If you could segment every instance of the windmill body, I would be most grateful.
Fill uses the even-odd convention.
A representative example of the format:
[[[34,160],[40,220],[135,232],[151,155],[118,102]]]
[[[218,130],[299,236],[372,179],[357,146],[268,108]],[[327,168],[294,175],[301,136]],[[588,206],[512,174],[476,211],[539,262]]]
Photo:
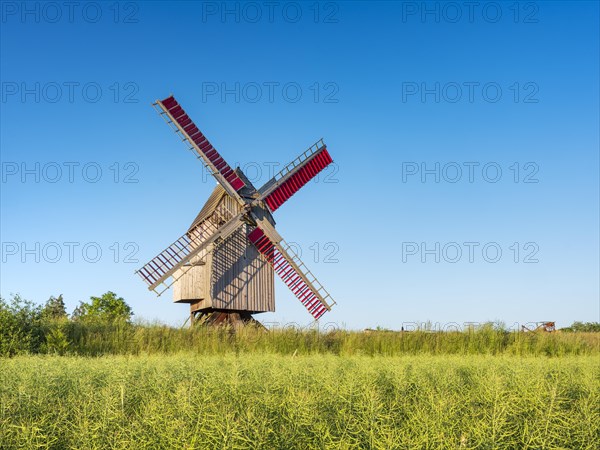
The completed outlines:
[[[240,320],[248,319],[251,314],[275,311],[274,270],[266,258],[248,239],[247,235],[250,231],[250,224],[242,224],[238,229],[225,239],[215,243],[194,261],[190,262],[191,267],[186,272],[187,266],[179,269],[182,273],[174,273],[176,280],[173,286],[173,298],[175,303],[186,303],[190,305],[190,314],[193,319],[207,320],[213,315],[215,320],[226,320],[226,314],[238,314]],[[188,233],[195,234],[208,222],[215,224],[223,223],[227,211],[242,212],[239,204],[218,184],[202,209],[189,228]],[[275,224],[271,216],[270,223]],[[238,172],[242,179],[244,174]]]
[[[185,234],[137,271],[148,287],[159,295],[172,286],[175,303],[189,303],[191,318],[199,318],[206,323],[232,322],[253,320],[251,315],[275,310],[274,279],[276,273],[313,316],[317,320],[335,304],[331,296],[277,232],[272,213],[315,176],[332,162],[331,158],[322,139],[309,148],[259,189],[255,188],[238,167],[233,171],[172,96],[153,104],[159,113],[189,148],[205,165],[219,183]]]

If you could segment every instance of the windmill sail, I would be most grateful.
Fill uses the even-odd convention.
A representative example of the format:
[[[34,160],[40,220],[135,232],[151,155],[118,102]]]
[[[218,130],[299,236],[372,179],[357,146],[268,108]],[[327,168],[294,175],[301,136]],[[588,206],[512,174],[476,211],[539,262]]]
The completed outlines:
[[[287,200],[333,161],[322,139],[321,139],[288,165],[259,190],[261,196],[260,199],[265,201],[271,211],[275,211]]]
[[[330,310],[335,301],[288,245],[268,222],[257,220],[258,226],[247,237],[267,259],[279,276],[315,319],[319,319],[324,313]]]
[[[219,238],[225,239],[238,229],[243,223],[241,219],[243,215],[239,214],[230,218],[220,226],[210,221],[206,221],[182,236],[158,255],[151,260],[136,272],[146,282],[149,290],[155,290],[163,283],[164,289],[158,293],[159,295],[171,286],[172,281],[169,285],[165,282],[187,263],[197,256],[204,256],[199,254]],[[187,272],[191,267],[189,266],[179,273],[179,278]]]
[[[174,97],[171,96],[161,101],[157,100],[155,104],[160,110],[161,114],[170,125],[181,135],[183,140],[188,142],[190,147],[209,169],[212,174],[228,193],[238,200],[241,205],[245,203],[237,192],[246,185],[243,181],[221,156],[186,113]]]

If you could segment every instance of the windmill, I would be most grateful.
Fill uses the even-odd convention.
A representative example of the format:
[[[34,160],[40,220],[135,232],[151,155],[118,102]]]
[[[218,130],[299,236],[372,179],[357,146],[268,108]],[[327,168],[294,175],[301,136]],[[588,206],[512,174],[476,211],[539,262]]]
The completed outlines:
[[[191,320],[210,324],[227,323],[236,324],[253,320],[252,314],[275,310],[274,293],[274,273],[278,275],[314,318],[318,319],[335,304],[334,300],[275,229],[272,213],[333,161],[322,138],[294,160],[259,189],[255,188],[240,168],[232,169],[202,133],[173,96],[152,104],[160,115],[217,180],[217,186],[198,215],[184,234],[136,272],[146,283],[149,289],[160,295],[173,286],[174,303],[189,303]]]

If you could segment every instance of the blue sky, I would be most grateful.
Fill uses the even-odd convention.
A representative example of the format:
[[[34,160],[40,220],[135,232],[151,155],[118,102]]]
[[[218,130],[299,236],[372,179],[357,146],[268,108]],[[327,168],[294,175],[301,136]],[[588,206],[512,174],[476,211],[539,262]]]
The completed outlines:
[[[336,165],[301,190],[274,214],[280,234],[298,246],[303,259],[339,303],[321,322],[354,328],[381,326],[398,329],[404,324],[426,321],[443,324],[500,320],[509,325],[551,319],[562,327],[576,320],[599,321],[599,10],[597,2],[484,2],[471,11],[462,3],[428,2],[281,2],[271,9],[263,2],[82,3],[70,10],[60,3],[3,2],[1,32],[1,234],[2,246],[1,295],[16,293],[39,302],[62,292],[70,310],[80,301],[111,289],[127,299],[138,317],[178,324],[187,318],[187,307],[171,304],[170,292],[157,299],[133,272],[184,232],[216,184],[152,109],[151,102],[173,93],[229,163],[243,166],[258,186],[267,181],[270,167],[282,167],[323,136]],[[276,284],[277,312],[257,317],[266,322],[309,324],[312,318],[279,280]]]

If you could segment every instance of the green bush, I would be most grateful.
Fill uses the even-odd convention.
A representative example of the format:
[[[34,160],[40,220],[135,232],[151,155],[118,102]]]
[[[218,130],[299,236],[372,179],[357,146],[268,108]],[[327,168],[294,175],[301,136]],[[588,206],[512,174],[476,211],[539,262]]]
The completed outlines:
[[[583,322],[575,321],[570,327],[562,328],[561,331],[572,332],[600,332],[600,322]]]
[[[38,352],[40,345],[44,339],[41,321],[41,307],[16,295],[12,295],[9,302],[0,297],[0,356],[11,356],[19,354],[34,353]]]
[[[73,314],[73,319],[78,321],[87,322],[105,323],[124,322],[129,322],[133,314],[131,307],[127,304],[123,298],[119,297],[113,291],[109,291],[100,297],[90,297],[91,303],[81,302],[75,310]]]

